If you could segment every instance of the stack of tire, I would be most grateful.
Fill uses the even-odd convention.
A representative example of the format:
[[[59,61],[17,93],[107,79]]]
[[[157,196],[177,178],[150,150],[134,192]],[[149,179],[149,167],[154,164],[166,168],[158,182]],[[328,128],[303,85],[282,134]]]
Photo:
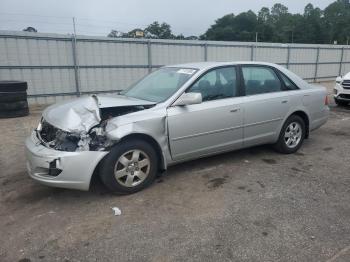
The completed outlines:
[[[9,118],[27,116],[29,113],[27,98],[27,82],[17,81],[0,81],[0,118]]]

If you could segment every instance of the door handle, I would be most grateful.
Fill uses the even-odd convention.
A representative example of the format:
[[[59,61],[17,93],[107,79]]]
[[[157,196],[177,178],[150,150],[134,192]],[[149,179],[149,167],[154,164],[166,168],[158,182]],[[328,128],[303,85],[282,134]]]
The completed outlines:
[[[288,103],[288,100],[283,100],[281,103],[283,104]]]
[[[237,112],[241,109],[239,108],[233,108],[235,109],[231,109],[230,112],[233,113]]]

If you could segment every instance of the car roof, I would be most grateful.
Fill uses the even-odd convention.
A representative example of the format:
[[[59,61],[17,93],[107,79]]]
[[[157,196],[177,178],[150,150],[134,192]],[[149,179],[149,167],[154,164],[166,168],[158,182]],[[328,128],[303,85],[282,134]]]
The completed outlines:
[[[234,61],[230,62],[204,62],[188,63],[173,65],[165,66],[168,67],[189,68],[198,70],[201,72],[206,71],[213,68],[222,66],[237,65],[245,64],[246,65],[262,65],[274,67],[289,77],[299,88],[303,89],[308,87],[309,86],[306,81],[305,81],[297,75],[286,68],[280,65],[272,63],[267,62],[251,61]]]
[[[172,67],[187,68],[191,68],[200,70],[204,70],[209,69],[215,67],[233,65],[243,64],[262,65],[266,65],[276,67],[278,67],[278,65],[271,63],[266,62],[250,61],[241,61],[223,62],[219,62],[212,61],[208,62],[201,62],[187,63],[171,65],[165,66],[168,67]]]

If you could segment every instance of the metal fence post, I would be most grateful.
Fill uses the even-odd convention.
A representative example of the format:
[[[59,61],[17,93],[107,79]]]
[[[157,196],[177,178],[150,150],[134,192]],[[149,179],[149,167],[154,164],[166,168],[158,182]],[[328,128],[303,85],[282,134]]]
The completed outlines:
[[[286,68],[289,69],[289,68],[290,64],[289,66],[290,62],[290,55],[291,49],[289,45],[288,44],[287,51],[287,57],[286,64]]]
[[[204,61],[208,61],[208,45],[206,42],[204,45]]]
[[[320,47],[318,47],[317,50],[316,58],[315,69],[314,77],[314,81],[315,83],[317,79],[318,69],[319,59]]]
[[[254,61],[254,47],[252,43],[251,48],[251,59],[250,57],[251,61]]]
[[[151,46],[151,42],[149,39],[147,42],[147,47],[148,63],[148,72],[151,73],[152,71],[152,53]]]
[[[72,53],[73,57],[74,73],[75,77],[76,95],[79,97],[81,94],[80,89],[79,72],[79,67],[77,55],[77,45],[76,36],[75,33],[72,37]]]
[[[339,66],[339,71],[338,76],[341,76],[342,72],[342,68],[344,56],[344,46],[341,50],[341,54]]]

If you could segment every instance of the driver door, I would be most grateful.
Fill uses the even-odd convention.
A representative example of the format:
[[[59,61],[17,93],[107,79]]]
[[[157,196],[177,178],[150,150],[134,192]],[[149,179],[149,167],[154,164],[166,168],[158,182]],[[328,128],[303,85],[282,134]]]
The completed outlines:
[[[203,103],[183,106],[172,106],[167,109],[168,120],[169,140],[172,157],[175,160],[181,160],[199,157],[223,151],[228,151],[242,147],[243,141],[243,123],[242,100],[239,96],[240,93],[238,88],[236,67],[231,66],[211,70],[197,80],[186,92],[198,92],[202,94]]]

